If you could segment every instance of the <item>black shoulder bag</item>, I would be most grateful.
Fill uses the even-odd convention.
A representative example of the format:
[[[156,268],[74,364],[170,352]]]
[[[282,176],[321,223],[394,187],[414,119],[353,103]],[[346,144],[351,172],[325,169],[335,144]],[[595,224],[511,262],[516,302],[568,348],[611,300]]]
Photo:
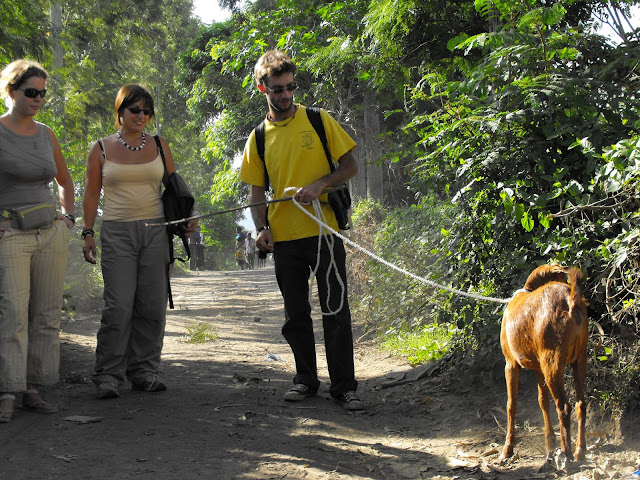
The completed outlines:
[[[165,219],[168,222],[179,220],[190,217],[195,201],[183,179],[175,172],[168,174],[166,166],[166,161],[160,140],[158,136],[154,135],[155,142],[160,152],[164,167],[166,182],[164,183],[165,188],[161,198],[163,204]],[[169,266],[177,259],[184,262],[190,259],[191,255],[190,249],[186,235],[182,227],[188,223],[187,221],[176,224],[171,224],[167,226],[167,233],[169,241],[169,245],[170,261],[167,270],[168,282],[169,282]],[[182,241],[187,256],[186,260],[179,257],[174,256],[173,236],[178,236]],[[170,284],[168,284],[168,289],[170,308],[174,309]]]
[[[340,230],[346,230],[350,229],[348,212],[352,202],[348,188],[345,184],[343,188],[332,191],[328,194],[328,202],[334,212]],[[328,145],[328,141],[326,135],[319,108],[313,107],[306,107],[307,115],[322,144],[332,173],[336,168],[332,160]],[[269,176],[266,168],[265,155],[265,126],[264,121],[255,128],[255,134],[258,153],[265,167],[265,192],[269,187]]]

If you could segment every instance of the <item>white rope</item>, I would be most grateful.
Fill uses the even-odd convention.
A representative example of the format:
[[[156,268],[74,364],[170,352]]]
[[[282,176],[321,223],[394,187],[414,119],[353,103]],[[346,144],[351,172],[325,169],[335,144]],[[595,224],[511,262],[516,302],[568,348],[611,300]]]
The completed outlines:
[[[298,202],[292,198],[293,203],[307,215],[318,223],[321,236],[331,236],[326,232],[330,232],[350,245],[383,264],[420,282],[430,286],[448,291],[458,295],[478,300],[507,304],[512,299],[504,299],[493,297],[488,297],[467,292],[443,285],[437,283],[414,274],[387,261],[362,247],[341,234],[332,228],[326,223],[326,219],[322,213],[319,202],[316,198],[313,202],[315,215],[313,215]],[[343,290],[342,295],[344,298],[344,286],[340,280]],[[332,252],[332,263],[334,261]],[[320,246],[320,238],[319,240],[319,248]]]
[[[320,257],[322,242],[323,238],[326,242],[330,253],[330,262],[326,274],[327,295],[326,302],[326,311],[321,307],[321,315],[335,315],[341,311],[344,305],[344,301],[346,294],[346,288],[342,279],[336,262],[334,256],[334,249],[335,239],[331,233],[330,227],[326,226],[326,220],[319,201],[316,198],[312,203],[314,210],[315,216],[311,215],[299,202],[292,198],[293,203],[305,212],[305,213],[313,218],[317,219],[319,226],[317,261],[315,266],[311,272],[308,282],[309,286],[309,292],[308,297],[309,303],[312,307],[312,289],[320,264]],[[329,279],[333,269],[341,288],[340,301],[338,308],[334,311],[330,310],[331,286]],[[285,193],[290,190],[298,191],[297,187],[289,187],[285,189]],[[324,229],[323,225],[328,227]]]

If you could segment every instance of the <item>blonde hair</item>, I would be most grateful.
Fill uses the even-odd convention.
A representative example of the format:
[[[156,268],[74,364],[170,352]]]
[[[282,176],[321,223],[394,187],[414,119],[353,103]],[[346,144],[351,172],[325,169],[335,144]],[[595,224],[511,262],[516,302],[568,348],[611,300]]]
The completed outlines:
[[[258,85],[265,85],[266,77],[277,76],[287,73],[291,73],[295,74],[297,67],[291,58],[284,52],[276,49],[275,49],[267,52],[262,55],[257,62],[254,68],[254,75]]]
[[[8,98],[11,91],[17,90],[20,86],[30,78],[36,76],[47,80],[48,75],[45,69],[37,62],[25,59],[19,59],[7,65],[0,74],[0,96],[3,98]]]

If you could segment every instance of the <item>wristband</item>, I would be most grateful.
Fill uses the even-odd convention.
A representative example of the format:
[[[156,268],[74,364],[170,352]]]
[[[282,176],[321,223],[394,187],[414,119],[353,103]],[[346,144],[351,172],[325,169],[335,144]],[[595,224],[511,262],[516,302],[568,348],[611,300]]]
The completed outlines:
[[[81,238],[83,239],[87,236],[89,236],[95,238],[95,233],[93,229],[84,229],[81,233]]]
[[[67,213],[65,213],[62,215],[71,221],[74,226],[75,224],[75,219],[74,215]]]
[[[269,229],[269,226],[265,225],[262,226],[257,229],[257,233],[259,233],[263,231],[264,230]]]

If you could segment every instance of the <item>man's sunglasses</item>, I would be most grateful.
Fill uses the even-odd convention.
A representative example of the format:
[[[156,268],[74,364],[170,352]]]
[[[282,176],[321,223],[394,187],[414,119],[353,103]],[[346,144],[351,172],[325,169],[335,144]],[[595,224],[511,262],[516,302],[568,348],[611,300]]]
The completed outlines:
[[[151,114],[151,109],[147,108],[143,109],[138,106],[133,106],[126,107],[132,114],[136,115],[142,112],[147,116]]]
[[[26,88],[24,89],[17,89],[24,92],[25,97],[32,98],[36,98],[39,94],[41,98],[44,98],[47,92],[47,90],[45,89],[39,90],[35,88]]]
[[[271,88],[265,85],[265,88],[271,92],[272,94],[276,94],[277,95],[281,94],[286,90],[289,92],[293,92],[299,88],[299,85],[296,83],[292,83],[284,87],[278,86],[274,88]]]

